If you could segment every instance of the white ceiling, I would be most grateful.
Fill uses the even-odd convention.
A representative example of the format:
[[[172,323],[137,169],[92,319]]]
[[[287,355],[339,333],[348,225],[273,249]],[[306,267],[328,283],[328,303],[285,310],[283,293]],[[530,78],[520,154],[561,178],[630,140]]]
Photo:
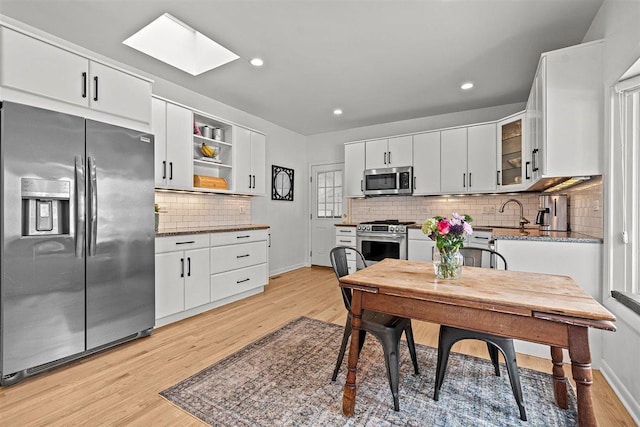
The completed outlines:
[[[0,0],[0,13],[69,41],[305,135],[465,110],[526,101],[540,53],[581,42],[603,0],[422,0],[350,1],[294,0],[288,1],[206,0]],[[239,60],[195,77],[149,57],[122,44],[124,40],[166,11],[239,55]],[[254,56],[262,57],[266,64],[258,70],[247,63]],[[462,91],[459,86],[468,79],[476,84],[472,91]],[[342,117],[334,117],[331,112],[338,107],[344,110]]]

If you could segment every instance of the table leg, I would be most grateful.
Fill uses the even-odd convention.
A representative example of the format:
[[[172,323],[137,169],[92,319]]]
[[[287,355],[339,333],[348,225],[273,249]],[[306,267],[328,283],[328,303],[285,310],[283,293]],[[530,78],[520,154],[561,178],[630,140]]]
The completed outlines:
[[[563,348],[551,346],[551,354],[553,365],[553,372],[554,394],[555,400],[558,406],[563,409],[568,409],[567,390],[567,379],[566,379],[563,367]]]
[[[359,338],[362,321],[362,292],[354,289],[352,292],[351,311],[352,319],[352,327],[351,340],[348,358],[348,369],[343,394],[342,410],[344,415],[348,416],[352,416],[355,408],[356,390],[356,372],[359,353]]]
[[[592,376],[591,362],[588,338],[588,327],[573,325],[568,325],[569,353],[572,363],[572,375],[576,385],[578,413],[578,423],[580,427],[593,427],[597,426],[592,400],[591,392]]]

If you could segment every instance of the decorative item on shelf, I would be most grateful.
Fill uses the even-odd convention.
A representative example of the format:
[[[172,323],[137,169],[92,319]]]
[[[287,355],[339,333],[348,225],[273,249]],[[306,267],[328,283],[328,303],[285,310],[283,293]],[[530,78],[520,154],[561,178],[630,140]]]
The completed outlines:
[[[210,146],[203,142],[200,147],[200,151],[203,155],[205,160],[209,159],[215,162],[219,162],[220,161],[218,157],[220,153],[220,148],[217,146]]]
[[[159,206],[158,204],[154,204],[154,208],[155,224],[155,230],[157,233],[159,226]]]
[[[194,135],[201,136],[202,136],[202,134],[195,120],[193,122],[193,127]]]
[[[274,165],[272,165],[272,200],[278,200],[293,201],[294,191],[294,170]]]
[[[451,218],[436,216],[425,221],[422,227],[422,232],[427,235],[436,242],[437,251],[434,255],[433,261],[435,274],[438,278],[447,279],[456,279],[461,276],[464,259],[458,250],[464,246],[464,242],[466,235],[470,235],[474,232],[471,226],[472,218],[468,215],[460,215],[456,213],[452,213]]]
[[[207,125],[205,125],[201,127],[201,136],[211,139],[213,138],[213,128]]]
[[[193,183],[194,187],[203,188],[222,190],[228,190],[228,185],[226,179],[218,177],[214,177],[203,175],[194,175],[194,181]]]

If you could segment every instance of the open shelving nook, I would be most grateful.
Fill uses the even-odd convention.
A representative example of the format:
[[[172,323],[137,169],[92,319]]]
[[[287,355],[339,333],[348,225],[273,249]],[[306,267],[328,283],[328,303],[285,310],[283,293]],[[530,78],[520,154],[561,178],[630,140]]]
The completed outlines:
[[[208,115],[193,111],[194,124],[193,147],[193,174],[203,177],[218,178],[217,182],[221,185],[226,181],[226,188],[223,186],[217,186],[214,188],[196,186],[194,178],[194,190],[202,191],[221,192],[226,192],[230,193],[234,190],[233,181],[233,126],[230,124]],[[205,144],[213,149],[215,153],[213,157],[208,157],[203,154],[202,149],[202,144]],[[212,138],[203,136],[205,127],[211,128]],[[214,129],[219,129],[218,139],[214,139]],[[197,134],[196,127],[201,134]]]

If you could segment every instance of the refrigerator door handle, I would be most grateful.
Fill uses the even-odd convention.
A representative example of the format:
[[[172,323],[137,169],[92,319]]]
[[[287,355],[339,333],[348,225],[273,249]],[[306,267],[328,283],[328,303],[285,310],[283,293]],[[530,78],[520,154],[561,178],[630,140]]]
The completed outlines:
[[[89,241],[88,256],[93,256],[96,254],[97,232],[97,213],[98,209],[97,192],[97,179],[95,158],[89,156],[88,160],[89,180],[89,210],[90,208],[89,217]]]
[[[80,156],[75,156],[75,169],[76,201],[75,199],[76,207],[75,256],[82,259],[85,242],[85,223],[86,219],[85,190],[85,174],[83,162],[83,158]]]

